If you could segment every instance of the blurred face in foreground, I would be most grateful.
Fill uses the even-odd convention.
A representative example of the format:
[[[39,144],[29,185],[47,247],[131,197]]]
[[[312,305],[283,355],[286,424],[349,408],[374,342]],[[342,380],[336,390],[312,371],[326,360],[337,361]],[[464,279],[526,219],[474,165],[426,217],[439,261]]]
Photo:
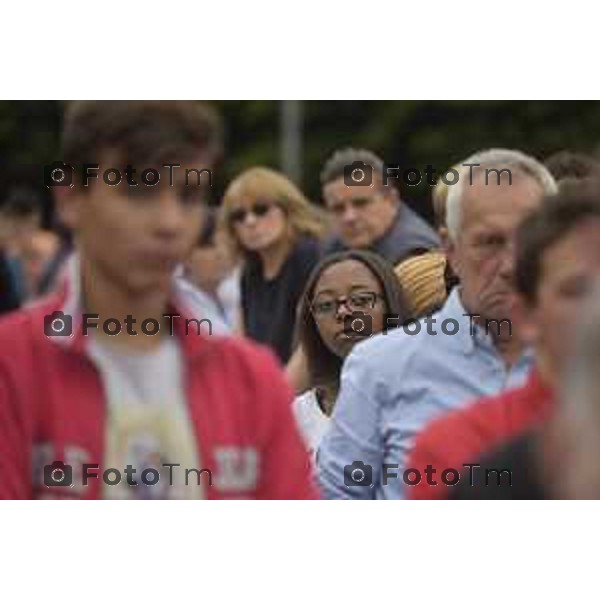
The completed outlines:
[[[378,182],[373,175],[373,186],[346,186],[343,176],[328,183],[323,188],[323,195],[326,206],[333,218],[336,232],[344,245],[351,249],[363,249],[368,248],[381,239],[391,226],[398,209],[398,201],[392,189],[387,189]]]
[[[527,310],[524,327],[528,338],[535,346],[538,363],[549,382],[555,385],[561,376],[566,361],[569,357],[571,344],[578,317],[589,298],[595,281],[600,280],[600,219],[596,218],[582,223],[574,228],[562,239],[546,250],[541,261],[540,279],[535,304]]]
[[[526,216],[540,205],[543,195],[543,188],[533,179],[513,170],[511,185],[507,174],[503,173],[499,185],[495,174],[491,174],[486,185],[485,172],[474,176],[472,185],[465,185],[461,206],[460,230],[456,240],[448,239],[447,253],[453,269],[461,281],[461,299],[467,312],[481,315],[485,319],[510,319],[513,305],[514,243],[516,230]]]
[[[312,313],[319,333],[323,342],[331,352],[341,357],[345,357],[356,343],[366,338],[364,336],[345,332],[344,321],[345,317],[359,311],[372,318],[372,334],[382,331],[384,315],[386,309],[382,286],[377,278],[365,264],[356,260],[346,260],[327,267],[322,273],[315,287],[312,305]],[[340,300],[346,300],[340,304]]]
[[[39,229],[30,235],[23,248],[21,258],[22,258],[25,277],[28,293],[34,293],[38,286],[45,269],[49,262],[59,249],[60,241],[57,235],[52,232]]]
[[[59,201],[60,212],[63,219],[73,230],[84,261],[93,266],[93,271],[131,295],[140,297],[151,291],[168,291],[174,269],[182,261],[186,259],[195,243],[203,221],[204,204],[208,191],[208,178],[206,172],[201,176],[199,186],[197,173],[190,173],[187,184],[185,170],[209,168],[202,156],[173,170],[173,186],[169,185],[169,170],[155,165],[133,165],[137,172],[133,177],[138,187],[128,186],[125,175],[119,185],[109,186],[102,181],[102,174],[105,168],[124,168],[123,162],[115,155],[106,152],[101,162],[98,179],[92,180],[87,191],[77,187],[65,191]],[[146,168],[157,168],[161,181],[155,186],[147,186],[141,180],[140,173]]]

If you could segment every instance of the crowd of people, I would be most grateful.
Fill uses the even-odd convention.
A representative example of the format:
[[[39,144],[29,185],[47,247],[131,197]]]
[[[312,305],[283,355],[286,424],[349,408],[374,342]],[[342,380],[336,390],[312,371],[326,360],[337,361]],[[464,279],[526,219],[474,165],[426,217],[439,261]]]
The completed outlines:
[[[214,168],[224,156],[220,116],[206,103],[154,101],[75,101],[66,106],[61,156],[73,177],[49,182],[57,220],[68,236],[41,227],[42,202],[33,189],[11,189],[0,209],[0,498],[175,498],[371,499],[600,498],[600,472],[593,458],[600,439],[600,167],[593,157],[565,150],[542,161],[516,149],[480,149],[452,167],[458,179],[440,178],[432,189],[433,225],[408,206],[387,174],[385,160],[366,148],[340,148],[324,162],[320,177],[322,203],[308,197],[287,175],[265,166],[253,166],[236,175],[214,207],[201,170]],[[90,162],[109,172],[134,167],[137,173],[176,163],[170,179],[114,185],[100,176],[82,183]]]

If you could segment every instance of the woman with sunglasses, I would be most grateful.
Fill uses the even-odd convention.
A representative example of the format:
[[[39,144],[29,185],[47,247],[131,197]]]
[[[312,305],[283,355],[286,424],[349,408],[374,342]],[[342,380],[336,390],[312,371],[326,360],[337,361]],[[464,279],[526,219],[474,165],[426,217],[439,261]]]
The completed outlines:
[[[328,426],[338,392],[340,376],[343,361],[355,344],[374,334],[382,332],[387,322],[387,326],[399,326],[412,316],[400,285],[391,265],[379,256],[367,251],[353,250],[330,255],[321,261],[310,276],[298,313],[298,336],[307,364],[311,389],[296,398],[293,406],[299,427],[310,450],[314,455]]]
[[[222,209],[222,220],[235,254],[241,256],[244,263],[241,280],[241,331],[256,341],[269,345],[284,365],[292,354],[293,330],[297,306],[310,272],[320,258],[320,239],[324,233],[324,220],[321,214],[289,179],[273,170],[256,166],[244,172],[230,184],[225,193]]]

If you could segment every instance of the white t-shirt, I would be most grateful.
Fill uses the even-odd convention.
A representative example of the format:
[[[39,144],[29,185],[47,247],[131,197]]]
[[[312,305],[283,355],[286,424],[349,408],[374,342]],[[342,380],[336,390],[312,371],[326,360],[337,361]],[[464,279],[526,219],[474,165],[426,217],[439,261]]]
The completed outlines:
[[[186,485],[186,469],[201,469],[199,452],[187,406],[181,351],[175,338],[165,338],[157,349],[146,353],[134,354],[121,351],[92,337],[89,346],[89,354],[99,370],[107,399],[104,469],[116,469],[122,474],[121,483],[114,485],[103,484],[103,497],[113,499],[198,499],[205,496],[203,489],[207,485],[205,476],[200,476],[201,486],[194,471],[188,472]],[[142,483],[142,472],[150,468],[159,472],[158,484]],[[137,471],[130,477],[139,484],[133,487],[126,482],[125,468],[129,464]],[[154,475],[150,470],[145,478],[148,483],[154,480]],[[164,467],[165,464],[179,464],[179,467]],[[97,475],[102,480],[102,472]]]
[[[301,395],[296,397],[292,405],[296,420],[304,440],[314,458],[321,440],[330,425],[330,418],[322,412],[318,402],[315,389],[311,389]]]

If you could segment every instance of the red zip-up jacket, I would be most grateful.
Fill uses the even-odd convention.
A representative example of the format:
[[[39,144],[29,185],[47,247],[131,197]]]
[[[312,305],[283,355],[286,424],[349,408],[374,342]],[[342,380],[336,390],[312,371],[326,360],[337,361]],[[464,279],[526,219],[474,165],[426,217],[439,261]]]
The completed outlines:
[[[0,499],[69,498],[97,499],[102,497],[101,478],[90,479],[86,487],[48,487],[44,485],[43,466],[59,460],[70,465],[79,456],[103,469],[107,405],[99,373],[86,352],[87,338],[74,326],[72,337],[47,337],[44,332],[44,316],[69,305],[69,283],[64,290],[36,305],[6,316],[0,322]],[[183,322],[186,314],[176,298],[171,305],[183,318],[173,319],[173,331],[181,345],[186,376],[185,387],[189,412],[203,468],[211,470],[213,485],[206,487],[206,498],[305,499],[316,498],[309,455],[302,442],[291,411],[292,393],[273,355],[267,350],[248,341],[232,337],[185,335]],[[253,485],[247,471],[235,482],[236,470],[254,465],[256,471]],[[250,452],[254,460],[244,464]]]
[[[415,469],[424,474],[429,465],[437,471],[432,478],[438,485],[429,485],[424,475],[417,485],[407,486],[407,499],[443,499],[448,497],[453,488],[442,483],[441,474],[446,469],[454,469],[465,477],[469,476],[467,464],[476,464],[477,459],[504,443],[544,421],[549,414],[554,403],[552,390],[542,381],[537,370],[533,369],[524,385],[493,397],[485,397],[466,407],[443,416],[431,423],[417,436],[414,447],[407,460],[407,469]]]

